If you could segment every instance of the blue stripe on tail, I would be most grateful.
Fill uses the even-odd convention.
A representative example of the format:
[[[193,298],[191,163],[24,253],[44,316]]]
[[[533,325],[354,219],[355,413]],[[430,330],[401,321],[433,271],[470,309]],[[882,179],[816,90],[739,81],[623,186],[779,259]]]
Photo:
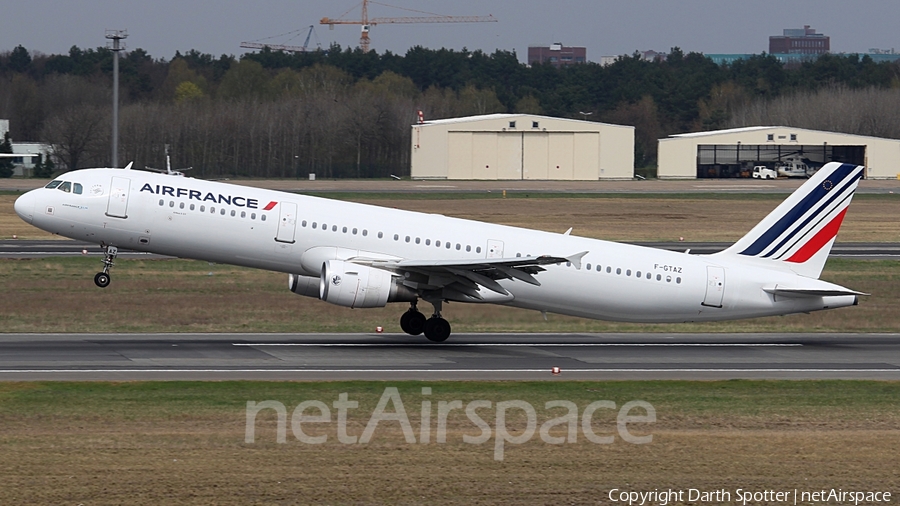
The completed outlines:
[[[739,253],[743,255],[755,256],[761,253],[816,204],[847,178],[858,166],[851,164],[843,164],[834,171],[829,179],[833,184],[827,190],[823,184],[817,186],[796,205],[747,248]]]

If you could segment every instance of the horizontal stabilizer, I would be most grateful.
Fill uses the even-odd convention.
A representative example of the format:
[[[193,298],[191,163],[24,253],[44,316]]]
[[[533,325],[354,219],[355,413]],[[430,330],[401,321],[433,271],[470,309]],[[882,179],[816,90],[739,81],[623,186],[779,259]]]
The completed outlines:
[[[763,290],[768,293],[778,296],[793,298],[806,298],[817,297],[840,296],[847,296],[851,295],[855,296],[866,295],[870,294],[848,289],[827,289],[805,288],[796,288],[780,287],[776,285],[775,287],[764,287]]]

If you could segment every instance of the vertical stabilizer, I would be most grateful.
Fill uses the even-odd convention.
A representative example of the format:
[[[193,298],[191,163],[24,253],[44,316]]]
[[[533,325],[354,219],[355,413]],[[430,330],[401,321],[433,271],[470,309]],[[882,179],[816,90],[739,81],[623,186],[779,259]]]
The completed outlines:
[[[781,263],[800,275],[817,279],[820,275],[863,172],[863,166],[833,162],[825,165],[748,233],[733,245],[717,255],[736,255]]]

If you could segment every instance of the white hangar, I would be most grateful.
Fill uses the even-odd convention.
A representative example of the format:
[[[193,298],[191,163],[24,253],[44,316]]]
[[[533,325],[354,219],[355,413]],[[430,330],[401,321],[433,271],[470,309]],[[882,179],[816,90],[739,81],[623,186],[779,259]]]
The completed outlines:
[[[427,121],[412,126],[411,175],[413,179],[545,180],[574,180],[631,179],[634,175],[634,127],[526,114],[491,114],[487,115]]]
[[[676,179],[746,177],[754,165],[765,165],[774,168],[792,164],[814,167],[833,161],[866,166],[865,177],[872,179],[895,179],[900,171],[900,140],[779,126],[758,126],[706,132],[676,134],[658,141],[658,178],[663,179]]]

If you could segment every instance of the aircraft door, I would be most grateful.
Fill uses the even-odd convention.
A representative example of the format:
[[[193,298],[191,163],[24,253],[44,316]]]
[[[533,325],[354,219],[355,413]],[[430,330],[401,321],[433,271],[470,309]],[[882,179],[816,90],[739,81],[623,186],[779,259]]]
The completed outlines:
[[[295,243],[295,236],[297,216],[297,204],[292,202],[280,202],[280,213],[278,229],[275,240],[279,242],[288,243]]]
[[[107,216],[121,218],[127,218],[127,209],[130,185],[130,179],[119,177],[112,177],[110,187],[110,191],[108,201],[108,207],[106,213]]]
[[[722,306],[724,292],[725,270],[723,267],[713,266],[707,266],[707,283],[705,297],[702,305],[721,308]]]
[[[487,242],[487,258],[503,258],[503,254],[504,244],[502,241],[489,239]]]

